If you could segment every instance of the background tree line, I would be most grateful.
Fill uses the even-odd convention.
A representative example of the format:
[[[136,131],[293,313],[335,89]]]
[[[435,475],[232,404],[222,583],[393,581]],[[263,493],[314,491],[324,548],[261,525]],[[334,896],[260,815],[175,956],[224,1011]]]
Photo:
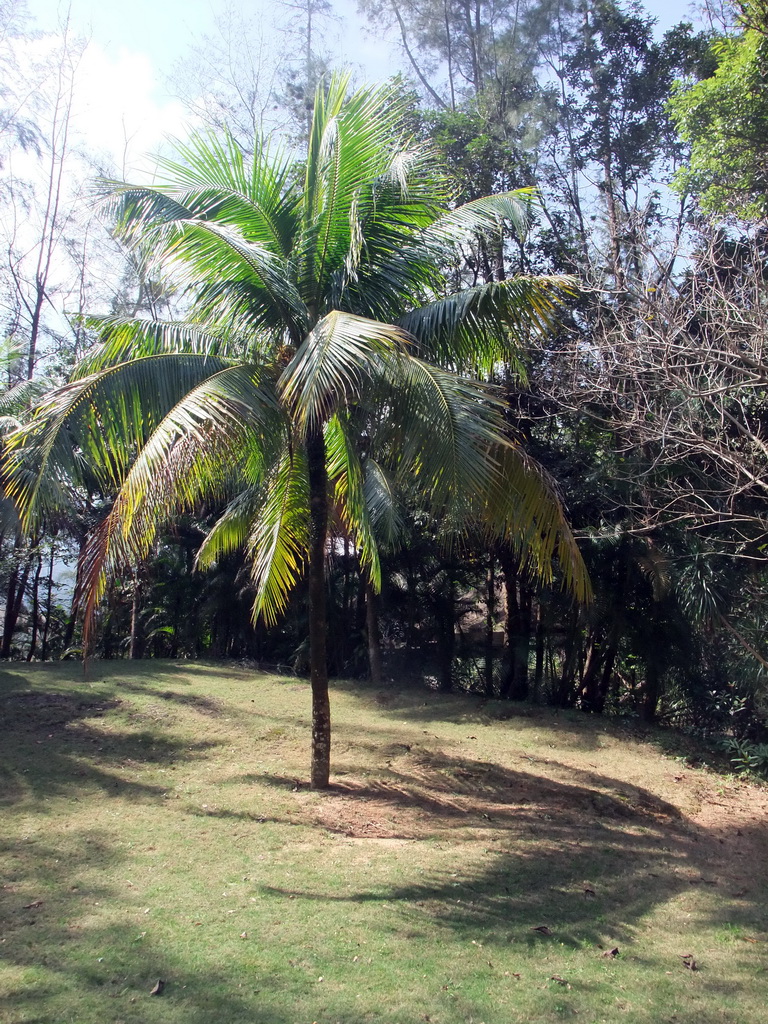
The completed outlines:
[[[531,230],[476,236],[442,267],[447,290],[505,281],[516,275],[573,274],[579,287],[546,333],[530,330],[514,362],[495,361],[491,376],[504,395],[508,426],[556,482],[592,580],[594,599],[583,606],[532,576],[513,548],[480,532],[460,545],[448,543],[445,526],[415,495],[399,495],[391,544],[383,547],[380,595],[368,586],[344,524],[333,524],[327,578],[329,670],[384,680],[419,668],[438,686],[601,711],[627,712],[759,742],[765,740],[766,693],[763,598],[766,581],[765,230],[766,10],[760,1],[710,12],[702,27],[681,23],[659,37],[642,6],[604,2],[450,3],[443,0],[366,0],[360,6],[376,26],[389,25],[407,68],[398,87],[410,102],[410,133],[438,153],[457,204],[514,188],[536,188],[540,204]],[[3,223],[4,431],[25,420],[35,399],[100,338],[83,313],[180,317],[187,302],[151,264],[125,250],[109,223],[86,217],[62,170],[66,160],[88,161],[75,150],[67,113],[81,44],[68,37],[42,60],[18,68],[19,42],[30,37],[13,4],[0,6],[4,90],[0,94]],[[285,617],[276,627],[252,622],[253,582],[243,557],[232,552],[207,571],[194,570],[196,555],[220,510],[203,503],[154,540],[149,556],[110,583],[99,609],[95,651],[102,657],[238,657],[304,672],[308,667],[306,599],[294,590]],[[248,26],[221,22],[183,88],[198,122],[216,134],[228,124],[246,153],[266,131],[299,148],[307,134],[313,90],[334,63],[322,44],[331,6],[310,0],[290,9],[291,66],[268,62]],[[77,500],[23,540],[11,502],[3,504],[3,657],[55,658],[81,645],[76,589],[65,581],[91,530],[108,515],[115,495],[87,474]]]

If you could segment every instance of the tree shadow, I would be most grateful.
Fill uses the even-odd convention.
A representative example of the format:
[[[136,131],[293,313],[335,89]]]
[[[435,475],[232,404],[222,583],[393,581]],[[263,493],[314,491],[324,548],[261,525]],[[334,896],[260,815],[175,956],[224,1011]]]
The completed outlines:
[[[585,714],[575,710],[553,708],[522,702],[505,701],[464,694],[433,692],[423,686],[393,686],[389,688],[375,687],[368,681],[353,684],[341,682],[334,685],[357,700],[375,707],[379,716],[426,727],[438,723],[465,726],[470,729],[492,726],[497,729],[500,723],[510,722],[521,736],[547,728],[557,728],[559,745],[586,751],[598,749],[604,737],[642,739],[650,736],[650,731],[633,720],[613,719]]]
[[[445,841],[458,850],[465,843],[466,856],[458,856],[448,869],[428,869],[417,882],[342,893],[297,888],[278,890],[288,896],[322,901],[395,903],[410,924],[447,929],[462,941],[479,940],[495,944],[517,943],[536,948],[631,943],[638,933],[639,923],[655,906],[695,887],[718,886],[719,907],[710,923],[730,923],[746,929],[764,929],[763,904],[766,885],[765,866],[744,882],[738,872],[753,866],[754,852],[765,839],[764,829],[730,829],[715,837],[683,816],[678,808],[638,786],[560,765],[571,780],[558,781],[480,761],[436,753],[413,756],[407,767],[390,767],[384,778],[371,783],[337,782],[320,805],[303,811],[313,813],[316,824],[355,843]],[[269,783],[288,788],[294,780],[271,775]]]
[[[57,1006],[63,1018],[81,1021],[109,1021],[116,1020],[177,1022],[181,1024],[209,1024],[213,1021],[253,1023],[258,991],[271,991],[285,983],[266,974],[255,963],[249,968],[247,991],[240,994],[231,973],[217,967],[201,935],[199,951],[175,943],[172,951],[135,926],[121,922],[97,923],[90,908],[107,904],[117,894],[106,884],[84,883],[83,877],[94,878],[94,868],[113,869],[126,858],[104,835],[89,830],[56,834],[46,842],[0,842],[0,853],[12,866],[0,893],[0,918],[3,928],[3,956],[6,966],[34,973],[35,984],[20,980],[6,984],[6,1003],[17,1015],[12,1020],[51,1022],[51,1006]],[[290,991],[285,992],[285,1012],[270,1009],[256,1017],[265,1024],[291,1024]],[[161,1007],[150,993],[158,979],[165,980]],[[25,904],[24,891],[44,891],[44,899]]]
[[[0,805],[10,806],[30,793],[39,798],[46,798],[90,786],[98,786],[106,795],[160,798],[167,788],[127,777],[124,769],[138,769],[146,765],[173,767],[191,759],[205,756],[206,752],[220,745],[220,741],[180,739],[168,733],[144,729],[133,731],[103,730],[98,727],[98,719],[120,708],[121,700],[101,693],[66,692],[38,690],[33,692],[16,693],[2,701],[0,723]]]

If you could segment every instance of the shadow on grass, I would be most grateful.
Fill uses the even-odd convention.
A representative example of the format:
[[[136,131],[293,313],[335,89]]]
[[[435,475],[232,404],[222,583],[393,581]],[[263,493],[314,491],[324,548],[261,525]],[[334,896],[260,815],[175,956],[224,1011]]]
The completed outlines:
[[[315,809],[316,824],[355,843],[426,841],[458,851],[449,868],[426,871],[416,884],[385,886],[350,893],[296,888],[272,891],[315,901],[397,904],[407,922],[450,930],[462,941],[477,940],[498,944],[517,943],[546,950],[550,945],[574,947],[629,943],[637,936],[639,922],[657,906],[697,886],[714,894],[710,924],[730,924],[746,930],[764,929],[765,865],[755,867],[753,854],[766,834],[761,826],[725,830],[714,836],[682,817],[678,809],[645,790],[601,775],[559,765],[572,781],[558,781],[480,761],[435,754],[387,774],[385,779],[368,784],[338,783]],[[286,777],[269,776],[266,783],[293,789],[294,781]]]
[[[93,786],[112,796],[161,797],[167,787],[153,785],[127,776],[124,771],[150,765],[172,766],[204,755],[219,744],[213,741],[191,741],[178,738],[166,731],[133,731],[101,730],[94,721],[120,708],[121,701],[105,694],[35,690],[6,696],[0,704],[0,805],[10,805],[31,794],[40,799],[65,794]]]
[[[554,708],[522,702],[502,701],[466,694],[447,694],[431,690],[422,685],[381,687],[364,680],[355,682],[337,681],[333,686],[356,700],[375,706],[382,717],[395,719],[400,723],[428,726],[437,722],[473,728],[498,725],[509,720],[520,735],[549,728],[557,730],[558,745],[587,751],[600,748],[600,737],[642,740],[652,732],[634,720],[613,719],[585,714],[575,710]]]
[[[149,921],[141,932],[128,915],[126,922],[101,922],[97,911],[116,895],[107,885],[85,885],[81,876],[93,878],[93,868],[115,869],[124,857],[109,841],[92,831],[69,832],[46,842],[32,841],[0,844],[0,853],[11,866],[0,896],[4,964],[16,970],[12,980],[5,983],[6,1003],[17,1014],[9,1020],[50,1022],[55,1019],[95,1022],[109,1021],[202,1024],[262,1021],[266,1024],[287,1024],[291,1022],[289,981],[268,976],[255,962],[248,967],[245,990],[240,993],[234,972],[217,968],[203,934],[198,937],[199,950],[171,951],[152,938]],[[259,990],[269,991],[285,986],[285,1012],[271,1010],[259,1016]],[[149,995],[159,978],[166,982],[161,999]],[[38,892],[45,897],[28,905],[22,891]]]

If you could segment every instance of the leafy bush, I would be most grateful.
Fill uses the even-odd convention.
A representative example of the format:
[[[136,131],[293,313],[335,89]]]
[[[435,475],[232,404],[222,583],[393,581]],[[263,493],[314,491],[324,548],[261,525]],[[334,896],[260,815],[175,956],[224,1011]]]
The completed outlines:
[[[729,757],[730,762],[739,774],[753,773],[768,777],[768,744],[756,744],[744,739],[728,738],[721,742],[721,747]]]

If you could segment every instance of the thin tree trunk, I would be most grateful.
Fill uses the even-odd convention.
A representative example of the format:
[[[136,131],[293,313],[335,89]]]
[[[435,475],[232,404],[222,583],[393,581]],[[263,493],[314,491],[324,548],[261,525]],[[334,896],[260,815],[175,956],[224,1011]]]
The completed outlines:
[[[62,647],[64,651],[68,650],[72,645],[77,622],[77,618],[79,610],[76,600],[73,599],[70,610],[70,613],[68,618],[62,643]]]
[[[403,47],[408,58],[418,78],[426,90],[441,109],[447,109],[447,104],[433,88],[417,63],[408,43],[406,28],[396,0],[391,0],[392,8],[399,25]]]
[[[486,605],[486,638],[485,661],[485,695],[492,698],[495,692],[494,683],[494,636],[495,598],[495,554],[491,552],[488,567]]]
[[[370,581],[366,580],[365,585],[366,617],[366,626],[368,647],[370,679],[376,685],[382,685],[382,660],[378,612],[378,598]]]
[[[538,700],[543,680],[545,644],[545,639],[544,618],[541,599],[539,598],[537,602],[535,644],[535,663],[532,698],[534,701]]]
[[[581,684],[581,707],[585,712],[602,713],[604,704],[604,699],[601,693],[600,684],[603,666],[603,640],[602,633],[596,631],[591,633],[587,645],[587,652]]]
[[[507,549],[502,551],[500,558],[504,579],[507,608],[505,664],[501,688],[501,695],[504,699],[523,700],[528,699],[528,664],[531,624],[531,593],[520,578],[517,561],[512,553]]]
[[[561,676],[555,698],[556,707],[570,707],[573,703],[575,692],[575,678],[580,652],[580,630],[578,609],[574,609],[571,614],[571,621],[567,629],[564,641],[564,653]]]
[[[12,640],[22,605],[33,557],[29,553],[25,560],[23,570],[16,564],[12,572],[8,590],[5,613],[2,648],[0,654],[4,658],[9,658],[11,653]],[[18,539],[14,549],[18,553],[22,546],[22,542]]]
[[[52,612],[53,582],[53,577],[55,558],[55,551],[56,547],[55,543],[56,535],[52,536],[51,543],[46,600],[45,617],[41,648],[41,660],[46,661],[48,653],[48,643]]]
[[[129,658],[133,660],[137,660],[141,658],[143,653],[140,632],[140,615],[142,591],[140,577],[140,568],[137,566],[134,578],[134,583],[131,610],[130,641]]]
[[[331,726],[326,643],[327,617],[325,582],[325,560],[328,519],[327,476],[325,457],[325,445],[322,427],[315,427],[310,432],[307,442],[310,512],[310,541],[308,586],[309,601],[310,678],[312,698],[311,788],[324,789],[329,786],[330,764]]]
[[[455,626],[456,622],[455,609],[455,588],[451,578],[446,588],[446,593],[440,604],[438,611],[439,624],[438,641],[438,660],[439,684],[441,692],[451,692],[453,685],[452,669],[455,649]]]
[[[32,607],[31,611],[32,627],[29,650],[27,656],[27,661],[30,662],[34,659],[37,647],[39,628],[39,589],[43,566],[43,557],[41,547],[42,546],[38,545],[37,561],[32,589]]]

